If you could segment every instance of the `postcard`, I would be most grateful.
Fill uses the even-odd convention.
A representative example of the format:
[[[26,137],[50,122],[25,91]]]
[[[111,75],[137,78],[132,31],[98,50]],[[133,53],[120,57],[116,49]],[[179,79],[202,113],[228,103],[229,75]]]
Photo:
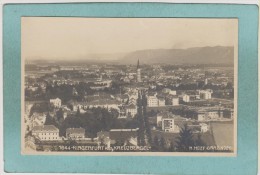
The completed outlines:
[[[205,155],[224,156],[235,156],[237,151],[237,73],[238,51],[238,20],[234,18],[102,18],[77,17],[21,17],[21,71],[22,87],[21,92],[22,98],[21,129],[21,150],[22,154],[56,155],[131,155],[172,156],[176,155],[201,156]]]

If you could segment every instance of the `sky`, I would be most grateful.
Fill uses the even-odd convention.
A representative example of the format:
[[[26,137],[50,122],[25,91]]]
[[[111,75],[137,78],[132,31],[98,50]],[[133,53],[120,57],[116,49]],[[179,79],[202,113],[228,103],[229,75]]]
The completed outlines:
[[[22,17],[21,23],[22,45],[22,57],[27,60],[42,59],[60,59],[64,60],[68,59],[85,59],[105,56],[109,59],[108,55],[123,55],[127,53],[139,50],[152,49],[182,49],[194,47],[217,46],[237,46],[237,41],[238,19],[222,19],[176,18],[86,18],[64,17]]]

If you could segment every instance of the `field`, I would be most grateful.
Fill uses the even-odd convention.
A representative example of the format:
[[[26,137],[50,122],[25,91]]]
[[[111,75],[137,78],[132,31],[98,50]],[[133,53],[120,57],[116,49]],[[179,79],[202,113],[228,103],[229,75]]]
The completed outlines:
[[[164,137],[164,140],[165,138],[167,144],[169,145],[170,142],[173,142],[174,145],[177,146],[176,143],[178,139],[179,135],[179,133],[173,133],[158,131],[153,130],[152,133],[152,135],[153,139],[156,135],[158,139],[159,138]],[[201,134],[201,138],[204,143],[208,146],[214,146],[216,145],[214,139],[213,135],[209,132]],[[198,134],[194,133],[193,135],[193,139],[196,140],[197,140],[197,138]]]
[[[233,143],[234,137],[234,126],[233,121],[231,122],[211,122],[211,125],[214,138],[215,142],[217,146],[231,146],[233,149],[234,145],[234,141]]]

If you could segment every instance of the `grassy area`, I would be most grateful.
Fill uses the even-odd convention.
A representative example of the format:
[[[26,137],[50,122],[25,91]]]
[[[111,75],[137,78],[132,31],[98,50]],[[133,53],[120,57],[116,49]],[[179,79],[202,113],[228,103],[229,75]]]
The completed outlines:
[[[228,121],[230,122],[212,122],[210,123],[212,130],[215,142],[217,146],[231,146],[233,149],[234,145],[234,126],[233,121]]]
[[[157,131],[153,130],[152,133],[152,137],[153,139],[156,135],[159,138],[164,137],[164,138],[168,144],[171,142],[173,142],[174,145],[177,146],[176,143],[178,139],[179,135],[179,133],[173,133]],[[201,138],[203,142],[204,142],[206,146],[214,146],[216,145],[214,139],[213,135],[209,132],[205,133],[201,133]],[[196,133],[193,134],[193,139],[196,140],[197,140],[198,136],[198,134]]]

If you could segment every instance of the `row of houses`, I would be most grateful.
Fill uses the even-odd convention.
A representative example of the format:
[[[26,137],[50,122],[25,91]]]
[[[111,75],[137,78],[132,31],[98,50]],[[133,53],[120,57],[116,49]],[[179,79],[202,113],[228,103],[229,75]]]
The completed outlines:
[[[131,129],[112,129],[109,131],[101,131],[97,133],[97,138],[92,139],[86,137],[84,128],[67,128],[66,131],[66,138],[63,138],[59,136],[59,129],[53,125],[44,125],[40,126],[37,126],[32,129],[32,135],[33,137],[38,139],[41,141],[61,141],[65,139],[66,140],[76,140],[78,141],[91,140],[95,141],[98,145],[105,144],[108,148],[112,144],[119,144],[120,141],[120,145],[133,145],[137,146],[137,137],[139,128]]]
[[[62,140],[62,139],[59,135],[59,129],[53,125],[40,125],[33,127],[32,132],[32,137],[33,135],[36,139],[37,138],[42,141],[55,141]],[[85,129],[83,128],[67,128],[66,131],[66,139],[80,140],[85,138]]]
[[[191,129],[193,133],[203,133],[208,132],[209,128],[209,125],[205,123],[197,123],[195,124],[189,120],[178,115],[173,115],[172,113],[168,112],[163,112],[158,114],[157,115],[156,120],[157,128],[165,132],[177,133],[181,132],[180,131],[184,126],[184,124],[187,124],[188,128],[190,128]]]

